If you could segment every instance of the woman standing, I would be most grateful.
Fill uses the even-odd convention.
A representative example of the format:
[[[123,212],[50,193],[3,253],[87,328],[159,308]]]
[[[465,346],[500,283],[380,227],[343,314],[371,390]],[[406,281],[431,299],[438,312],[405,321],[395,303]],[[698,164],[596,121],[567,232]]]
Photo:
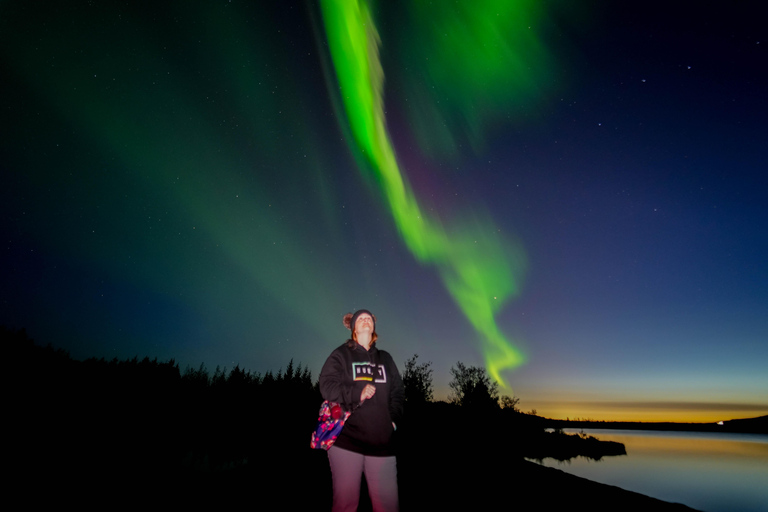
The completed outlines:
[[[365,475],[374,512],[397,511],[399,507],[397,482],[396,461],[392,437],[403,411],[404,393],[401,377],[389,353],[376,349],[375,317],[369,311],[362,309],[344,316],[344,325],[352,331],[351,338],[332,352],[322,368],[319,379],[320,390],[324,399],[341,404],[344,410],[353,412],[346,422],[335,443],[328,451],[333,483],[333,512],[357,511],[362,475]]]

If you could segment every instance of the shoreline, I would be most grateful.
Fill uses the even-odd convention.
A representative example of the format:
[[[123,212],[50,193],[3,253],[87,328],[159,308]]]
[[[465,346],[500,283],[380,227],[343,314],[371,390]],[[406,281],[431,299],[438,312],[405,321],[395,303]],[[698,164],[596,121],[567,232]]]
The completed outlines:
[[[562,470],[543,466],[531,461],[524,461],[537,469],[527,468],[533,476],[533,480],[557,481],[557,487],[568,496],[547,504],[561,507],[572,506],[574,502],[590,502],[590,510],[617,510],[617,507],[644,507],[648,510],[661,511],[696,511],[685,504],[669,502],[643,494],[616,486],[605,484],[574,475]]]
[[[666,431],[673,432],[697,432],[720,433],[757,434],[768,435],[768,415],[752,418],[724,420],[722,424],[714,423],[690,423],[668,422],[641,422],[562,420],[543,418],[539,420],[544,427],[557,429],[570,428],[617,430]]]

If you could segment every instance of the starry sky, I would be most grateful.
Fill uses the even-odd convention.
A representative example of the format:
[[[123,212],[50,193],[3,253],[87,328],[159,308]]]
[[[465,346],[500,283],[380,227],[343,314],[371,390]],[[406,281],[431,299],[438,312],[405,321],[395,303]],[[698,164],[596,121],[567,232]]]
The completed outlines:
[[[401,365],[414,354],[433,365],[437,399],[448,397],[449,368],[457,362],[495,368],[507,394],[519,396],[522,408],[548,417],[635,420],[710,421],[768,414],[768,127],[768,33],[757,2],[677,2],[541,1],[373,2],[364,30],[376,42],[360,53],[377,72],[373,108],[354,108],[349,98],[364,88],[345,83],[328,14],[317,2],[271,1],[0,2],[0,220],[0,325],[25,329],[38,342],[68,349],[74,358],[175,358],[183,372],[187,365],[277,371],[292,359],[318,373],[327,355],[349,335],[340,322],[344,313],[367,307],[376,314],[380,345]],[[357,134],[356,123],[374,112],[393,160],[383,168]],[[406,200],[394,199],[388,171],[395,170]]]

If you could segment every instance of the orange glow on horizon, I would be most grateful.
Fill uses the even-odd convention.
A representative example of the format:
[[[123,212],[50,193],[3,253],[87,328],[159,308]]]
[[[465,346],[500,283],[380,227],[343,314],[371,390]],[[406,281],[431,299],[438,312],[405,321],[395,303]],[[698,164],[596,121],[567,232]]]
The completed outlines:
[[[609,398],[597,398],[598,393],[547,390],[534,397],[522,397],[518,406],[521,411],[527,413],[534,411],[537,416],[549,419],[618,422],[714,423],[739,419],[750,419],[768,415],[768,404],[761,402],[761,396],[748,396],[741,398],[708,403],[694,400],[684,396],[675,396],[676,400],[638,400],[638,395],[622,400],[617,398],[615,394]],[[447,389],[437,388],[435,392],[436,400],[450,401],[450,394]],[[502,389],[499,394],[512,396],[516,393],[511,389]]]

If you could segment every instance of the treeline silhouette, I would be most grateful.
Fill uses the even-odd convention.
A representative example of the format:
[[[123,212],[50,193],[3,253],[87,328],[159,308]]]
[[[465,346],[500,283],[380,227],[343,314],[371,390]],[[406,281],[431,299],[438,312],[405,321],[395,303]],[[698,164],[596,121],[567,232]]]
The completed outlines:
[[[277,373],[255,374],[236,366],[228,371],[217,368],[211,375],[204,365],[180,372],[177,362],[134,358],[129,360],[99,359],[75,360],[64,350],[35,345],[23,329],[15,331],[0,326],[0,339],[11,374],[8,412],[14,443],[11,465],[17,469],[17,476],[25,475],[52,484],[71,484],[73,480],[108,481],[114,486],[127,482],[184,482],[194,493],[198,484],[235,482],[242,478],[262,477],[266,483],[281,472],[290,471],[297,454],[309,452],[309,440],[321,399],[309,369],[291,362]]]
[[[237,496],[262,509],[331,509],[331,479],[325,451],[308,448],[322,398],[308,368],[292,361],[276,373],[255,374],[238,367],[209,371],[204,365],[181,372],[176,362],[134,358],[129,360],[72,359],[66,351],[35,345],[24,330],[13,331],[0,326],[0,341],[11,373],[8,414],[12,449],[8,465],[14,469],[10,487],[30,485],[58,497],[84,487],[142,501],[157,495],[191,504]],[[514,504],[565,506],[580,497],[590,500],[592,510],[607,510],[639,501],[662,511],[667,504],[618,489],[608,492],[603,486],[525,461],[523,457],[577,455],[587,439],[544,432],[544,419],[518,410],[518,399],[493,395],[496,389],[483,371],[458,364],[452,403],[432,402],[431,363],[416,364],[416,355],[406,363],[406,414],[402,425],[398,425],[398,477],[403,510],[472,508],[497,505],[499,494],[514,481],[519,485]],[[593,440],[589,449],[597,458],[615,449]],[[566,493],[559,498],[550,494],[553,486]],[[370,504],[363,499],[359,510],[369,510]],[[605,499],[594,496],[600,490]]]

